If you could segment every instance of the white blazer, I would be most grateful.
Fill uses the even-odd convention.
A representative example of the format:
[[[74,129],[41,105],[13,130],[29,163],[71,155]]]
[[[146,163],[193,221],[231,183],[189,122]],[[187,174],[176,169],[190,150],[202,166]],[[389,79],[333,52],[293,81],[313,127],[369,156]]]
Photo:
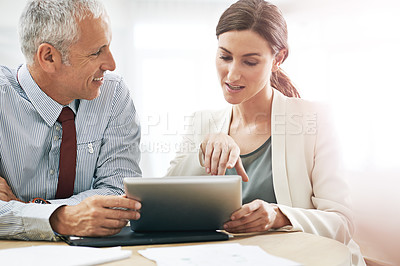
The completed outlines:
[[[341,170],[338,145],[335,133],[331,126],[332,121],[326,109],[322,105],[295,98],[286,97],[278,91],[274,90],[271,119],[272,163],[272,171],[274,190],[279,208],[288,218],[292,225],[281,228],[277,231],[301,231],[335,239],[347,245],[352,253],[352,265],[365,265],[358,246],[352,239],[353,230],[352,215],[350,208],[350,197],[348,185],[342,174]],[[205,169],[200,165],[199,156],[199,147],[206,134],[219,132],[228,133],[232,112],[232,107],[219,111],[203,111],[194,113],[192,126],[183,137],[180,148],[176,156],[171,162],[167,175],[171,176],[186,175],[206,175]]]

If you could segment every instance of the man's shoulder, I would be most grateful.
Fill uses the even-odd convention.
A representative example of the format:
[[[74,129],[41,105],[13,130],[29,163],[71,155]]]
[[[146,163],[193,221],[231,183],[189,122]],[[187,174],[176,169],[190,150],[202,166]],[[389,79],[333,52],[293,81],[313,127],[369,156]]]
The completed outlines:
[[[127,85],[124,79],[121,75],[115,73],[107,72],[106,72],[104,76],[104,82],[101,89],[102,91],[100,95],[100,96],[108,98],[108,97],[112,97],[113,98],[118,97],[119,94],[127,94],[129,90]]]
[[[99,96],[92,100],[80,100],[80,107],[85,106],[90,107],[90,111],[99,108],[106,110],[110,107],[110,110],[115,106],[122,104],[130,98],[130,94],[129,89],[124,81],[123,77],[117,74],[113,73],[105,73],[103,83],[100,88],[100,92]]]
[[[16,70],[14,69],[12,69],[2,65],[0,65],[0,86],[8,85],[9,86],[17,82],[16,79]]]
[[[104,81],[105,83],[110,82],[114,82],[118,83],[122,81],[123,79],[121,75],[111,72],[106,72],[104,76]]]

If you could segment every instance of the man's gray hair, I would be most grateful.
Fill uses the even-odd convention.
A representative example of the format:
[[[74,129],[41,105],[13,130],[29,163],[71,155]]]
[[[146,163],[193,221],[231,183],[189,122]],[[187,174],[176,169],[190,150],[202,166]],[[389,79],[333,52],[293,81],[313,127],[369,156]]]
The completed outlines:
[[[30,0],[27,4],[20,18],[19,25],[19,37],[22,51],[28,65],[32,65],[34,61],[34,57],[38,48],[42,43],[46,43],[50,44],[58,50],[62,54],[62,63],[69,64],[69,48],[78,41],[80,35],[78,23],[88,17],[98,18],[101,16],[108,16],[102,3],[96,0]]]

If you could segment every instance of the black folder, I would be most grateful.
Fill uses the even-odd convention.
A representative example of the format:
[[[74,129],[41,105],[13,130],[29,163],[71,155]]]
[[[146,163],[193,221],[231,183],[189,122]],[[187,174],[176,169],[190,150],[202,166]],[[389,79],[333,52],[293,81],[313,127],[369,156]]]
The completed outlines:
[[[176,243],[201,242],[206,241],[216,241],[227,240],[229,239],[229,235],[223,232],[213,231],[181,231],[141,232],[133,232],[129,226],[122,228],[121,232],[115,235],[106,237],[64,237],[66,236],[61,237],[66,243],[72,246],[104,247],[122,246],[141,245],[161,244]]]

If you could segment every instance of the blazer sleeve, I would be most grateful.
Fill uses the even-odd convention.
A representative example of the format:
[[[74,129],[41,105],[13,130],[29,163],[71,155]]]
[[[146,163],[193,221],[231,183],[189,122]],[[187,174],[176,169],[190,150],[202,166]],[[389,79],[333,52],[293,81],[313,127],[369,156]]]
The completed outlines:
[[[353,232],[352,212],[350,208],[350,192],[348,184],[344,178],[341,163],[339,148],[336,135],[331,123],[332,119],[330,114],[326,108],[319,106],[316,109],[315,132],[303,132],[305,141],[302,144],[305,148],[295,157],[288,153],[286,162],[289,182],[290,192],[292,199],[292,206],[278,204],[279,207],[292,223],[292,226],[284,227],[278,230],[301,231],[331,238],[346,244],[351,240]],[[300,169],[295,165],[299,163],[307,166],[304,171],[294,171],[290,168]],[[309,191],[303,189],[306,183],[310,187]],[[300,158],[300,153],[302,153],[303,158]],[[307,201],[311,204],[307,206]],[[288,151],[291,147],[287,147]]]
[[[200,112],[195,112],[193,116],[192,126],[187,129],[185,133],[181,136],[181,140],[177,151],[174,159],[170,162],[170,166],[167,171],[166,176],[182,176],[186,175],[190,176],[207,175],[205,168],[201,166],[199,158],[200,148],[201,141],[203,137],[203,134],[201,134],[201,129],[202,125],[201,116],[202,116]]]
[[[170,167],[167,172],[166,176],[178,176],[187,175],[191,176],[208,175],[204,167],[200,164],[201,160],[200,155],[200,145],[203,140],[208,134],[217,132],[228,133],[231,118],[232,106],[227,106],[229,107],[219,110],[206,110],[195,112],[192,117],[193,117],[191,125],[181,137],[180,145],[175,157],[170,163]]]

